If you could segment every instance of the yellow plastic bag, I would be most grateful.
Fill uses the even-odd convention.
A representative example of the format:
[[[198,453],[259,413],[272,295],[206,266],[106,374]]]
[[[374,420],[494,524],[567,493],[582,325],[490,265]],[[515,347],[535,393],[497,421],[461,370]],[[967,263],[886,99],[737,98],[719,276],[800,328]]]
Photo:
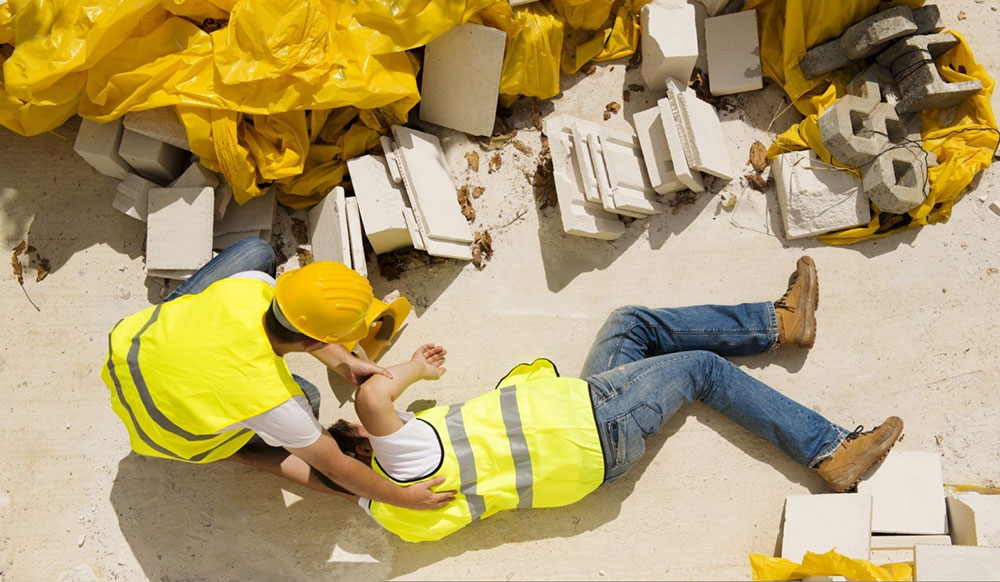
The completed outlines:
[[[911,581],[913,576],[912,567],[905,563],[894,563],[878,566],[866,560],[853,559],[839,554],[832,550],[824,554],[806,552],[801,565],[790,560],[756,554],[749,554],[753,581],[776,581],[799,580],[807,576],[842,576],[850,580],[877,581]]]

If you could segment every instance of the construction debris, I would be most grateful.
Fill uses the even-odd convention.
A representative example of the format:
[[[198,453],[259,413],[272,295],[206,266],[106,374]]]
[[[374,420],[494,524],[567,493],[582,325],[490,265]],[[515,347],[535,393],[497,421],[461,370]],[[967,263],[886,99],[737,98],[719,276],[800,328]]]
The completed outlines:
[[[646,87],[656,90],[664,89],[667,78],[689,79],[699,54],[698,47],[698,39],[694,6],[684,4],[648,3],[642,7],[640,14],[641,30],[641,59],[640,72]]]
[[[678,130],[684,155],[689,165],[695,169],[728,180],[734,177],[725,139],[717,112],[713,106],[697,98],[694,91],[675,79],[668,79],[666,83],[668,96],[666,100]],[[663,111],[663,100],[661,100],[661,115],[666,115]]]
[[[867,198],[862,192],[859,180],[847,172],[826,164],[815,153],[810,151],[790,152],[777,157],[772,167],[772,174],[775,179],[777,197],[784,227],[785,237],[790,240],[823,234],[829,232],[868,224],[871,216]]]
[[[214,210],[214,190],[207,187],[195,188],[151,188],[148,193],[148,204],[146,250],[146,271],[149,276],[184,279],[212,259],[213,220]]]
[[[403,214],[410,205],[402,183],[393,182],[387,161],[383,156],[367,155],[348,160],[347,164],[364,227],[364,233],[376,254],[388,252],[412,245],[412,240]]]
[[[470,191],[468,185],[462,185],[457,192],[457,197],[463,216],[471,223],[475,221],[476,215],[474,208],[472,206],[470,198]]]
[[[958,44],[959,40],[950,34],[944,33],[931,35],[912,36],[898,42],[877,57],[878,63],[889,68],[897,82],[902,98],[895,108],[897,113],[902,114],[918,112],[930,109],[944,109],[955,105],[984,89],[980,80],[974,80],[950,83],[942,79],[933,60]]]
[[[711,76],[711,95],[719,96],[761,89],[763,84],[756,10],[748,10],[742,12],[706,19],[704,23],[707,49],[708,71]]]

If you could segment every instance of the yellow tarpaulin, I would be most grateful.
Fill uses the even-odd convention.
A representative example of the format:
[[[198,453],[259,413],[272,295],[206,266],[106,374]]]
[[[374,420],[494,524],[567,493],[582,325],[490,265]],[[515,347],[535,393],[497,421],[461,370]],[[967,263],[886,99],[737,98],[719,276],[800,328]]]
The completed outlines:
[[[843,576],[849,580],[872,581],[911,581],[913,574],[912,567],[905,563],[893,563],[879,566],[865,560],[853,559],[839,554],[832,550],[824,554],[806,552],[801,565],[787,559],[771,557],[758,554],[749,555],[753,581],[776,581],[799,580],[807,576]]]
[[[961,44],[935,60],[943,80],[951,82],[976,79],[983,83],[984,90],[960,104],[952,116],[946,111],[926,111],[922,113],[922,146],[936,155],[939,165],[928,170],[928,196],[923,204],[904,215],[881,213],[873,205],[873,217],[868,226],[819,236],[819,240],[831,244],[848,244],[887,235],[899,229],[947,221],[954,204],[979,172],[989,166],[1000,137],[990,103],[994,81],[976,61],[970,47],[958,32],[951,31]],[[860,65],[852,65],[812,80],[804,79],[798,63],[807,49],[837,37],[851,25],[876,12],[879,0],[749,0],[745,9],[756,9],[758,13],[762,65],[765,73],[781,85],[805,119],[778,136],[767,153],[772,158],[786,151],[812,149],[825,161],[841,167],[821,142],[817,119],[824,109],[844,95],[846,85],[861,69]],[[923,4],[921,0],[894,2],[915,7]]]

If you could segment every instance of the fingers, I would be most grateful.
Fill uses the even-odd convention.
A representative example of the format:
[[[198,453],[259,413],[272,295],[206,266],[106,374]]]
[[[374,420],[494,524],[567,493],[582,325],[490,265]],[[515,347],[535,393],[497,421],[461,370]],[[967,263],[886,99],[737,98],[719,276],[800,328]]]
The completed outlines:
[[[393,377],[392,373],[386,369],[382,367],[372,365],[374,368],[373,373],[379,374],[384,376],[390,379],[394,378]]]

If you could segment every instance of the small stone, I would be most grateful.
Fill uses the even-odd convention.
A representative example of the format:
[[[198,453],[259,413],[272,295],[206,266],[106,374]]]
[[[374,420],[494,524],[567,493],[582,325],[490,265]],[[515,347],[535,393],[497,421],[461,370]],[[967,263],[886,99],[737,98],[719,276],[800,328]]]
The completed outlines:
[[[82,547],[84,544],[86,540],[86,536],[84,535],[80,535],[77,541],[77,543],[78,547]]]
[[[72,426],[71,423],[67,423],[65,426],[66,431],[67,430],[70,430]]]

